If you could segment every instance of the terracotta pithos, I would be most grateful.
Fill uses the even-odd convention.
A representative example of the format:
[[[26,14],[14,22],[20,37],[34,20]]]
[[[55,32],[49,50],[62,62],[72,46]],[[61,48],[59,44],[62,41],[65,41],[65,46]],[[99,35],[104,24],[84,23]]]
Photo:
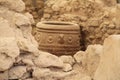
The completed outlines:
[[[35,37],[39,44],[39,49],[45,51],[52,53],[56,55],[68,54],[72,54],[71,55],[75,53],[79,50],[80,50],[80,27],[76,24],[71,23],[67,22],[50,21],[49,21],[45,21],[43,22],[39,22],[37,25],[37,35],[36,33]]]

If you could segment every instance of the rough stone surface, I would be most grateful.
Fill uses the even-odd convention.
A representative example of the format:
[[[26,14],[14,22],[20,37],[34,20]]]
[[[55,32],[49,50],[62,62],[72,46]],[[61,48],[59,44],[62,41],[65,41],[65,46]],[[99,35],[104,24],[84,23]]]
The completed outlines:
[[[119,63],[120,57],[119,58],[120,54],[120,50],[119,52],[120,48],[120,44],[119,46],[120,42],[120,35],[113,35],[111,36],[106,39],[105,38],[104,44],[104,48],[103,46],[104,50],[104,51],[102,55],[101,54],[100,62],[99,66],[95,74],[94,80],[120,80],[120,75],[119,77],[120,73],[120,70],[119,72],[120,66],[120,61]]]
[[[19,47],[18,49],[17,43],[15,38],[15,34],[9,24],[8,21],[2,18],[0,18],[0,65],[1,63],[0,67],[0,71],[4,71],[10,68],[13,64],[14,61],[15,63],[15,59],[18,55],[19,57],[20,52],[19,51]]]
[[[0,53],[0,64],[3,64],[1,65],[0,66],[0,71],[4,71],[7,70],[13,65],[14,59],[13,59],[10,57],[9,57],[3,53]]]
[[[64,63],[63,71],[68,72],[72,70],[72,66],[71,65],[66,63],[65,65]]]
[[[4,38],[0,38],[0,52],[1,54],[5,54],[10,57],[13,58],[17,57],[18,55],[19,57],[19,52],[20,54],[19,49],[17,45],[16,41],[14,37],[12,38],[13,37],[8,38],[10,37],[6,38],[8,37],[2,37]]]
[[[79,73],[76,73],[72,75],[65,78],[64,80],[92,80],[91,77],[84,74],[82,74],[78,72]]]
[[[93,76],[98,66],[100,60],[100,56],[103,52],[103,46],[101,45],[89,45],[86,50],[84,53],[84,51],[80,51],[75,54],[74,57],[78,65],[79,64],[81,66],[84,71],[82,71],[89,75],[92,76]]]
[[[72,65],[76,62],[75,61],[73,57],[68,55],[69,56],[64,55],[59,57],[63,62],[64,63],[66,63]]]
[[[9,8],[10,10],[14,10],[20,12],[24,11],[25,9],[25,3],[21,0],[13,1],[15,0],[0,0],[1,5],[0,6],[2,6]],[[9,6],[10,7],[8,7],[8,6]]]
[[[36,23],[40,21],[41,17],[43,16],[44,8],[44,2],[46,1],[42,0],[34,0],[36,1],[32,0],[23,0],[25,3],[26,7],[25,11],[26,11],[32,14],[36,22]]]
[[[86,67],[86,72],[91,76],[93,76],[99,64],[100,59],[100,55],[103,54],[103,46],[101,45],[89,45],[86,51],[87,56],[85,61],[86,63],[87,64],[83,66]]]
[[[73,74],[75,73],[73,71],[69,72],[62,72],[56,71],[52,71],[49,69],[44,69],[46,68],[41,69],[39,68],[35,68],[33,72],[33,76],[34,78],[40,80],[38,79],[45,80],[64,80],[64,78]]]
[[[9,71],[9,79],[21,79],[26,72],[26,67],[24,66],[18,66],[11,68]]]
[[[0,80],[8,80],[9,79],[8,76],[8,71],[4,71],[6,72],[1,72],[0,75]]]
[[[77,63],[81,63],[84,62],[84,61],[86,57],[86,53],[84,51],[80,51],[78,52],[74,55],[74,59],[75,59]]]
[[[61,0],[24,0],[24,2],[21,0],[0,0],[0,80],[14,80],[12,79],[21,80],[93,80],[93,76],[95,80],[120,80],[119,72],[120,66],[119,59],[120,35],[114,35],[109,37],[108,36],[112,34],[119,34],[120,32],[120,22],[119,24],[120,18],[119,14],[120,12],[120,5],[116,4],[116,0]],[[38,45],[31,33],[34,28],[30,27],[35,25],[39,20],[43,21],[46,20],[67,21],[79,24],[80,28],[81,26],[80,32],[81,36],[81,46],[84,51],[80,51],[75,54],[76,55],[68,55],[56,56],[50,53],[38,50]],[[102,44],[103,42],[106,37],[108,37],[104,42],[104,46],[100,45],[96,45],[96,43],[98,43]],[[45,4],[44,11],[44,15],[43,14],[43,7]],[[27,7],[25,8],[25,2]],[[29,11],[31,13],[29,13],[25,11]],[[42,15],[43,15],[43,16],[42,20],[41,17]]]
[[[46,52],[40,52],[40,54],[34,61],[35,64],[39,67],[54,67],[63,68],[63,62],[60,58],[59,60],[59,57],[56,56]]]

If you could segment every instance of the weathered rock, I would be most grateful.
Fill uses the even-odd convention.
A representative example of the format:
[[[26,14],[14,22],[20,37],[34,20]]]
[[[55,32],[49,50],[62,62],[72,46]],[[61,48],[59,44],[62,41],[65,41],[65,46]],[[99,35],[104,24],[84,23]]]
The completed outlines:
[[[68,63],[64,64],[64,66],[63,71],[68,72],[72,70],[72,66],[69,64]]]
[[[78,52],[74,55],[74,59],[75,59],[77,63],[81,63],[84,62],[85,58],[86,60],[86,53],[84,51],[80,51]]]
[[[28,17],[31,23],[32,24],[36,23],[35,22],[33,17],[32,14],[31,14],[27,12],[26,14],[25,12],[25,16]]]
[[[30,23],[30,19],[24,15],[19,13],[15,13],[14,17],[15,25],[18,25],[16,26],[21,27],[25,26],[26,27],[30,27],[28,26],[32,23]]]
[[[13,30],[10,26],[10,25],[7,20],[1,17],[0,18],[0,37],[14,37],[15,35],[14,31]]]
[[[98,66],[99,62],[100,58],[99,60],[101,54],[103,53],[103,46],[99,45],[90,45],[88,46],[86,51],[80,51],[75,54],[74,57],[76,61],[79,66],[77,66],[77,68],[81,68],[83,69],[78,69],[76,70],[80,70],[81,72],[81,70],[87,74],[91,76],[93,76]],[[76,69],[76,67],[74,68]]]
[[[72,65],[76,62],[75,61],[73,57],[68,55],[69,56],[64,55],[59,57],[63,62],[63,63],[67,63],[71,65]]]
[[[103,54],[103,46],[101,45],[90,45],[86,48],[88,49],[84,52],[86,52],[86,57],[85,64],[87,64],[83,66],[86,67],[87,73],[92,76],[93,76],[99,64],[100,59],[100,55]]]
[[[41,79],[48,80],[60,80],[58,79],[63,80],[64,80],[64,78],[73,74],[75,73],[72,71],[68,72],[54,71],[49,70],[51,69],[43,68],[35,68],[33,72],[33,76],[34,78],[40,80],[38,79],[43,80]]]
[[[5,72],[1,72],[0,75],[0,80],[8,80],[9,79],[8,76],[8,71],[3,71]]]
[[[16,39],[19,47],[21,51],[29,52],[34,53],[38,54],[37,53],[39,52],[37,46],[38,48],[38,45],[31,33],[32,29],[31,25],[31,21],[30,17],[28,17],[22,14],[16,13],[14,17],[14,19],[15,25],[19,28],[17,29],[16,30]]]
[[[4,52],[2,52],[4,53],[0,52],[0,64],[3,64],[1,65],[0,66],[0,71],[4,71],[8,69],[13,65],[14,59],[12,59],[12,58],[7,56]]]
[[[7,55],[8,56],[12,58],[14,58],[18,56],[20,54],[19,49],[17,45],[16,41],[14,37],[10,37],[6,38],[8,37],[4,37],[2,38],[1,36],[0,41],[0,51],[1,55],[2,53]]]
[[[3,64],[1,65],[0,66],[0,71],[4,71],[8,69],[13,65],[14,59],[13,59],[7,55],[6,56],[6,52],[5,51],[7,50],[0,50],[0,64]]]
[[[81,79],[82,80],[92,80],[90,76],[86,76]]]
[[[15,66],[17,67],[12,67],[9,71],[9,79],[21,79],[22,77],[22,75],[23,77],[26,72],[26,67],[24,66]]]
[[[19,51],[19,47],[18,49],[17,43],[15,38],[15,34],[13,30],[10,26],[7,20],[6,20],[2,18],[0,18],[0,56],[1,54],[0,59],[0,64],[3,64],[1,65],[0,66],[0,71],[4,71],[8,69],[13,65],[14,60],[18,55],[19,57],[20,52]]]
[[[22,59],[22,62],[27,65],[32,66],[34,65],[33,61],[30,59]]]
[[[27,14],[18,13],[16,12],[3,7],[0,7],[0,13],[1,17],[2,17],[7,20],[10,25],[10,26],[13,30],[13,32],[8,31],[8,33],[12,33],[11,34],[14,32],[14,36],[15,35],[18,46],[19,47],[21,51],[33,53],[35,54],[36,53],[37,55],[38,51],[38,48],[37,50],[38,45],[31,33],[32,29],[31,25],[32,19],[32,18],[29,14],[25,13]],[[7,33],[5,32],[4,32],[5,34]],[[10,35],[10,34],[6,34],[9,35]]]
[[[65,80],[91,80],[91,77],[88,76],[79,72],[78,72],[74,73],[74,74],[69,76],[64,79]]]
[[[14,58],[18,56],[20,52],[19,53],[19,49],[16,42],[15,35],[14,31],[13,30],[10,26],[7,20],[6,20],[2,18],[0,18],[0,53],[3,53],[10,57]]]
[[[111,35],[113,36],[109,36],[109,37],[105,39],[103,48],[104,50],[103,54],[101,55],[100,62],[98,69],[96,71],[94,78],[94,80],[120,80],[120,75],[119,77],[120,73],[120,70],[119,72],[120,68],[120,50],[119,52],[120,48],[120,44],[119,46],[120,42],[120,35]]]
[[[63,62],[60,58],[59,60],[59,57],[56,56],[46,52],[40,52],[40,54],[34,61],[35,64],[39,67],[54,67],[63,68]]]
[[[15,0],[0,0],[0,4],[3,6],[9,8],[10,10],[14,10],[20,12],[24,11],[25,9],[25,5],[23,1],[21,0],[13,1]],[[3,4],[4,5],[2,5],[2,4]],[[10,7],[8,7],[8,6],[9,6]]]

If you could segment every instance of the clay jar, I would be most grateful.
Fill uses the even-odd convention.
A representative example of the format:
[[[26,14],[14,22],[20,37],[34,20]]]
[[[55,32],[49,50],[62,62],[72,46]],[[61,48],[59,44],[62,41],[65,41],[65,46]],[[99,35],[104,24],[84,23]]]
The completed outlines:
[[[46,21],[42,22],[39,22],[37,25],[37,35],[36,33],[35,37],[39,44],[39,49],[45,51],[49,52],[56,55],[64,55],[62,54],[66,55],[69,54],[73,55],[75,53],[80,50],[80,28],[77,24],[69,23],[71,22],[66,22],[50,21]]]

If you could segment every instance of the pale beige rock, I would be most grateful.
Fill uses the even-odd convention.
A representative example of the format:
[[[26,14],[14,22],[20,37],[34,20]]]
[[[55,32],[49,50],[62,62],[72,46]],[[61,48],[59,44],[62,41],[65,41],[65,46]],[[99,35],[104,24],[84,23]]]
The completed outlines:
[[[2,18],[0,18],[0,53],[3,53],[10,57],[14,58],[18,56],[20,52],[19,53],[19,49],[16,42],[15,35],[14,31],[13,30],[10,26],[7,20],[6,20]]]
[[[65,62],[63,69],[63,71],[68,72],[72,70],[72,66],[70,64],[66,63]]]
[[[10,10],[14,10],[20,12],[24,11],[25,9],[25,3],[21,0],[13,1],[15,0],[0,0],[0,3],[4,5],[1,5],[10,9]],[[9,7],[8,8],[8,6],[9,6]]]
[[[45,68],[35,68],[33,72],[33,76],[35,79],[42,80],[42,79],[47,80],[60,80],[58,79],[63,80],[64,80],[64,78],[73,74],[75,73],[72,71],[68,72],[54,71],[49,70],[51,69]]]
[[[15,13],[14,18],[15,24],[19,27],[23,26],[28,27],[30,27],[28,26],[32,23],[30,23],[30,19],[26,16],[22,14],[19,13]]]
[[[18,28],[18,30],[17,28],[15,34],[16,32],[16,39],[19,47],[21,51],[31,52],[32,53],[36,53],[37,55],[38,51],[38,48],[37,50],[38,46],[38,45],[31,33],[32,30],[30,18],[25,16],[26,15],[16,13],[14,17],[14,21],[15,23]]]
[[[24,66],[15,66],[17,67],[12,67],[9,71],[9,79],[21,79],[21,78],[26,72],[26,67]]]
[[[14,60],[11,58],[7,56],[6,57],[6,53],[5,55],[3,51],[3,54],[1,51],[0,54],[0,65],[1,63],[0,67],[0,71],[4,71],[9,69],[13,64]]]
[[[31,19],[32,17],[28,14],[24,14],[15,12],[3,7],[0,7],[0,13],[1,17],[2,17],[7,20],[10,25],[10,26],[13,30],[13,31],[15,34],[16,39],[18,46],[19,47],[21,51],[29,52],[31,53],[38,54],[38,48],[37,50],[38,46],[38,45],[31,33],[32,29],[31,24],[32,20]],[[12,34],[12,32],[9,31],[7,32]],[[5,34],[7,33],[5,32],[4,32]],[[6,34],[9,35],[11,34]]]
[[[72,65],[76,62],[75,61],[73,57],[68,55],[66,56],[67,55],[63,55],[59,57],[63,62],[63,63],[67,63],[71,65]]]
[[[35,22],[33,17],[32,14],[31,14],[27,12],[26,14],[25,12],[25,16],[28,17],[31,23],[32,24],[36,23]]]
[[[0,75],[0,80],[8,80],[9,79],[8,76],[8,71],[4,71],[6,72],[1,72]]]
[[[30,66],[33,66],[34,64],[32,60],[30,59],[22,59],[22,62]]]
[[[15,35],[14,31],[13,30],[10,26],[10,25],[7,20],[1,17],[0,18],[0,37],[14,37]]]
[[[86,53],[84,51],[80,51],[78,52],[74,55],[74,59],[75,59],[77,63],[82,63],[84,61],[86,57]]]
[[[40,54],[34,61],[35,65],[37,65],[39,67],[54,67],[63,68],[63,61],[60,59],[58,59],[60,58],[47,52],[40,52]]]
[[[90,76],[86,76],[81,79],[82,80],[92,80]]]
[[[35,68],[33,72],[33,77],[37,79],[46,78],[48,77],[46,76],[49,76],[51,74],[49,69],[45,69]]]
[[[103,46],[98,44],[94,44],[96,45],[90,45],[88,46],[86,51],[85,52],[90,56],[97,55],[95,54],[101,55],[103,52]]]
[[[17,45],[16,41],[14,37],[10,37],[6,38],[8,37],[2,37],[4,38],[0,38],[0,53],[3,53],[10,57],[14,59],[15,58],[18,56],[19,56],[20,52],[19,53],[19,49]]]
[[[88,76],[79,72],[75,72],[75,73],[65,78],[64,80],[92,80],[91,77]]]
[[[101,45],[89,45],[87,48],[86,52],[85,50],[86,54],[86,59],[84,63],[85,63],[84,67],[86,67],[87,73],[92,76],[93,76],[99,64],[100,60],[101,53],[102,55],[103,53],[103,46]]]
[[[96,71],[94,78],[94,80],[120,80],[120,75],[119,77],[120,73],[120,70],[119,72],[120,68],[120,44],[119,46],[120,42],[120,35],[111,35],[113,36],[109,36],[109,37],[105,39],[103,48],[104,50],[103,54],[101,55],[100,62],[98,69]]]

